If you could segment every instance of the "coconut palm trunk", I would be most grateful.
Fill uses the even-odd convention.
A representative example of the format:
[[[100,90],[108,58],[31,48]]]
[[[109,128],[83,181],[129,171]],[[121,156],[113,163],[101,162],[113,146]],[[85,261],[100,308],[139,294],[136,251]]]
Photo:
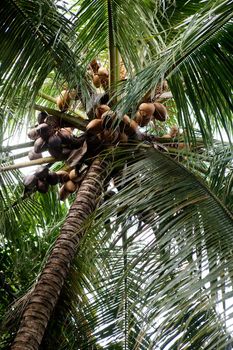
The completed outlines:
[[[21,322],[16,336],[11,348],[13,350],[35,350],[39,348],[46,328],[52,312],[58,300],[61,290],[70,268],[71,263],[77,251],[81,239],[85,233],[84,223],[87,218],[93,211],[96,207],[101,190],[104,176],[104,163],[101,163],[97,158],[92,164],[88,172],[79,189],[77,197],[70,210],[67,218],[62,228],[59,236],[40,276],[35,286],[28,299],[28,303],[21,318]]]

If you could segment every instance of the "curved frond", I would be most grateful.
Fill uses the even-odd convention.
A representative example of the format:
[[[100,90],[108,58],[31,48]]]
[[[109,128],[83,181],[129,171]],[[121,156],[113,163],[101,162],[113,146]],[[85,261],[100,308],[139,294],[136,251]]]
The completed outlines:
[[[76,84],[80,73],[77,65],[75,56],[69,47],[68,43],[71,36],[72,26],[71,22],[61,13],[59,13],[57,8],[52,1],[22,1],[4,0],[1,4],[0,11],[1,21],[0,30],[1,50],[0,57],[1,93],[2,99],[1,103],[6,105],[6,101],[14,107],[19,104],[19,96],[21,108],[32,104],[33,100],[48,74],[54,69],[63,75],[65,79]]]
[[[232,98],[232,61],[231,57],[232,47],[232,30],[233,26],[232,17],[232,2],[227,0],[208,3],[201,12],[194,15],[189,25],[168,46],[166,50],[156,57],[154,62],[140,73],[125,89],[126,96],[123,100],[121,105],[131,106],[136,104],[147,91],[157,85],[162,76],[166,76],[177,106],[179,123],[186,129],[188,138],[194,137],[194,130],[197,124],[206,143],[212,141],[214,133],[217,131],[221,134],[223,129],[230,140],[233,128],[232,119],[232,111],[233,107]]]

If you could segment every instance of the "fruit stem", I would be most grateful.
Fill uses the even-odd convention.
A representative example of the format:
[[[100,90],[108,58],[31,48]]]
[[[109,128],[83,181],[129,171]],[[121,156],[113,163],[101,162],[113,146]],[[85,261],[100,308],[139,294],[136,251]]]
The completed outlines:
[[[56,98],[52,97],[51,96],[46,94],[42,92],[38,92],[38,96],[42,97],[42,98],[47,100],[51,102],[56,104]]]
[[[17,163],[18,164],[13,164],[6,166],[4,166],[0,167],[0,172],[3,172],[15,169],[24,168],[22,167],[27,167],[35,165],[39,165],[48,163],[52,163],[56,162],[56,159],[53,157],[46,157],[42,158],[25,162]]]
[[[43,113],[43,111],[47,112],[47,113],[58,117],[69,122],[75,126],[77,128],[83,131],[87,130],[86,129],[86,125],[88,122],[88,120],[84,120],[84,114],[80,112],[77,113],[77,116],[73,116],[73,115],[61,112],[60,111],[49,108],[48,107],[35,104],[34,107],[35,110],[42,111]]]

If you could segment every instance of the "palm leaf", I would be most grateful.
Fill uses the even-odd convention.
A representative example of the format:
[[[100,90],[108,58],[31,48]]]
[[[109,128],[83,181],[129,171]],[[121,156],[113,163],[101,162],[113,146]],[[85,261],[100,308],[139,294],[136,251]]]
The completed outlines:
[[[2,44],[0,58],[1,64],[0,68],[1,82],[1,89],[2,103],[6,106],[6,101],[14,107],[17,105],[22,108],[33,103],[33,100],[48,74],[54,69],[63,75],[68,82],[75,85],[82,75],[76,63],[76,59],[69,46],[72,28],[72,23],[59,11],[52,1],[37,1],[29,2],[4,0],[1,5],[0,12],[1,16],[0,37]]]
[[[161,77],[165,76],[168,80],[177,106],[179,123],[185,128],[189,139],[194,136],[194,129],[197,124],[205,142],[212,141],[214,133],[217,131],[221,133],[223,129],[230,139],[232,132],[232,98],[231,94],[232,84],[230,77],[232,73],[231,55],[232,47],[232,6],[231,1],[216,1],[213,3],[207,4],[200,13],[193,16],[192,20],[185,30],[172,41],[165,50],[156,57],[153,63],[146,68],[131,82],[125,88],[126,96],[120,105],[129,107],[135,105],[145,93],[147,91],[157,85]]]

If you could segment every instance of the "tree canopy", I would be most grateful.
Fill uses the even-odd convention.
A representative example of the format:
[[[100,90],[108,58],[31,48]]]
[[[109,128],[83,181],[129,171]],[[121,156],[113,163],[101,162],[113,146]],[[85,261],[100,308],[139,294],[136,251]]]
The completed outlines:
[[[55,245],[66,233],[66,228],[76,220],[82,219],[81,229],[74,229],[76,251],[62,283],[56,305],[52,311],[39,349],[181,349],[232,349],[233,265],[233,199],[232,152],[233,110],[232,87],[233,59],[233,0],[200,1],[196,0],[180,1],[146,0],[140,1],[84,0],[67,2],[47,0],[2,0],[0,7],[0,150],[1,154],[0,175],[0,262],[0,312],[2,321],[0,349],[10,349],[23,318],[24,313],[53,253],[57,249],[56,259],[64,260],[64,251]],[[50,186],[42,193],[27,187],[20,167],[43,163],[50,175],[62,169],[70,172],[74,169],[78,174],[74,191],[67,198],[59,193],[59,185]],[[61,136],[61,129],[71,128],[68,139],[64,136],[55,153],[48,147],[51,157],[45,158],[44,148],[40,159],[24,162],[29,147],[35,147],[35,140],[26,136],[28,129],[40,130],[39,112],[49,117],[49,137]],[[140,106],[144,103],[152,105],[153,113],[143,126]],[[161,119],[156,116],[156,104],[163,107],[168,115]],[[103,105],[107,106],[107,118],[97,119]],[[107,69],[107,83],[100,74],[99,67]],[[102,174],[95,173],[95,163],[100,161]],[[100,130],[93,129],[89,124],[97,120]],[[65,106],[65,93],[69,93],[69,100]],[[100,80],[98,87],[94,81],[95,75]]]

